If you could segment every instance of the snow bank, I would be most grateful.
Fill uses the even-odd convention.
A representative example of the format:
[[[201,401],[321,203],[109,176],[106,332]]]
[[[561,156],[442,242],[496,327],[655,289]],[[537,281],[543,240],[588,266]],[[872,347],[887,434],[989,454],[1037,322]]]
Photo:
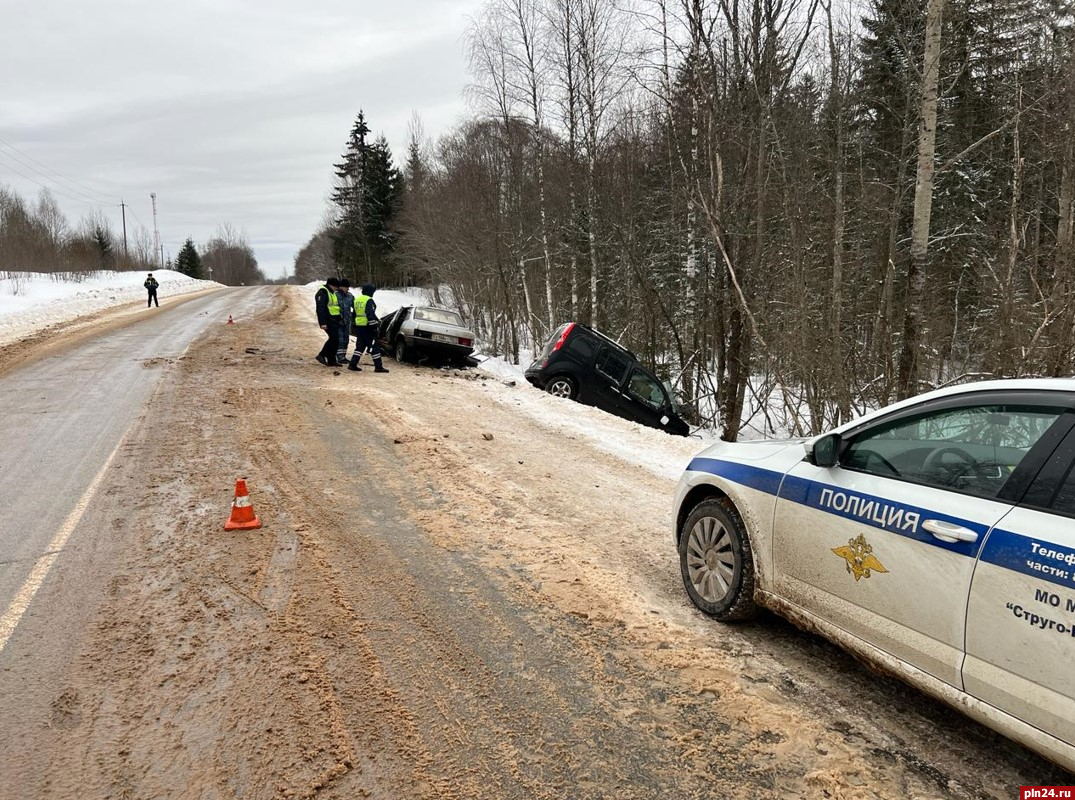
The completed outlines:
[[[28,273],[0,271],[0,345],[28,337],[41,328],[73,320],[99,311],[137,301],[146,302],[146,292],[143,286],[147,273],[106,271],[90,273]],[[152,273],[159,283],[158,296],[165,303],[169,297],[222,286],[216,282],[196,280],[175,271],[163,270]]]

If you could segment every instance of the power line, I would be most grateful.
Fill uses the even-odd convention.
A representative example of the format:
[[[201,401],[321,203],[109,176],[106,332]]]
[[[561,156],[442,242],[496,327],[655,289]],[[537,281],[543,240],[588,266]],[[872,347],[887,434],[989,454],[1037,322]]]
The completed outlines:
[[[132,205],[128,204],[127,207],[130,211],[136,222],[143,228],[148,230],[147,226],[143,223],[134,210]]]
[[[103,201],[100,197],[88,194],[70,186],[66,186],[17,156],[0,149],[0,155],[10,160],[18,163],[30,170],[43,179],[54,185],[51,188],[56,191],[65,193],[65,196],[76,195],[78,199],[95,204],[107,204],[109,201]]]
[[[68,199],[91,207],[100,208],[112,205],[111,203],[104,203],[88,200],[81,197],[77,197],[54,186],[48,186],[22,172],[14,166],[0,162],[0,167],[3,167],[47,191],[52,192]],[[6,156],[7,154],[0,152],[0,156]]]
[[[109,196],[109,194],[100,192],[79,181],[75,180],[52,168],[0,137],[0,144],[21,155],[70,184],[67,188],[77,194],[89,198],[98,199]],[[52,178],[16,156],[5,154],[10,158],[18,161],[47,180],[57,183],[56,179]],[[79,187],[87,191],[83,191],[75,187]]]

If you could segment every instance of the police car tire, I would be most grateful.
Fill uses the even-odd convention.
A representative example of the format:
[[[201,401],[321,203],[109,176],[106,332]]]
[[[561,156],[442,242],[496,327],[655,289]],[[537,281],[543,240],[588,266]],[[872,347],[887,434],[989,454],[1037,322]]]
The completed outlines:
[[[679,548],[681,575],[688,595],[695,606],[705,613],[723,621],[735,621],[753,619],[757,614],[758,608],[754,601],[755,576],[751,544],[740,515],[731,503],[724,499],[710,498],[698,504],[687,517],[680,531]],[[727,533],[734,564],[732,580],[724,597],[715,602],[708,601],[699,594],[692,582],[688,568],[688,549],[691,533],[696,524],[707,517],[719,523]]]

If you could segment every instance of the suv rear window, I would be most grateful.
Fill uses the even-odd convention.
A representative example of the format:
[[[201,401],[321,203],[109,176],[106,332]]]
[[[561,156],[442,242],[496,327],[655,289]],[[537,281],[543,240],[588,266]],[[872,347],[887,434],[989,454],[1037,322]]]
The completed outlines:
[[[566,349],[578,356],[584,361],[588,362],[593,356],[597,348],[597,344],[592,337],[586,335],[580,331],[576,331],[574,335],[569,337],[566,343]]]
[[[556,344],[564,333],[574,323],[565,323],[555,330],[550,336],[544,346],[537,360],[547,359],[553,351]]]

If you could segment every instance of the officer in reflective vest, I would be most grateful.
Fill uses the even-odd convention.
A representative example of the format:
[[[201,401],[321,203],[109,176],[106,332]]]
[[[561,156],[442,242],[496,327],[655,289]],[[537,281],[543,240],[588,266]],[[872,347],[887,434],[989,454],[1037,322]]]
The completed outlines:
[[[339,300],[337,295],[338,283],[335,278],[328,278],[315,294],[315,305],[319,327],[326,333],[327,338],[315,360],[326,366],[342,366],[337,359],[337,353],[341,315]]]
[[[377,337],[379,325],[379,320],[376,313],[376,304],[372,297],[377,288],[372,284],[364,284],[354,303],[354,322],[356,333],[356,348],[347,369],[354,371],[361,371],[359,364],[362,354],[368,350],[372,356],[376,373],[386,373],[390,371],[383,366],[381,349]]]
[[[350,291],[350,283],[348,279],[344,278],[338,280],[338,288],[336,294],[338,299],[340,315],[339,336],[339,343],[337,351],[337,359],[340,364],[345,364],[348,360],[347,354],[351,332],[351,326],[350,322],[353,318],[354,308],[353,310],[354,296]]]

